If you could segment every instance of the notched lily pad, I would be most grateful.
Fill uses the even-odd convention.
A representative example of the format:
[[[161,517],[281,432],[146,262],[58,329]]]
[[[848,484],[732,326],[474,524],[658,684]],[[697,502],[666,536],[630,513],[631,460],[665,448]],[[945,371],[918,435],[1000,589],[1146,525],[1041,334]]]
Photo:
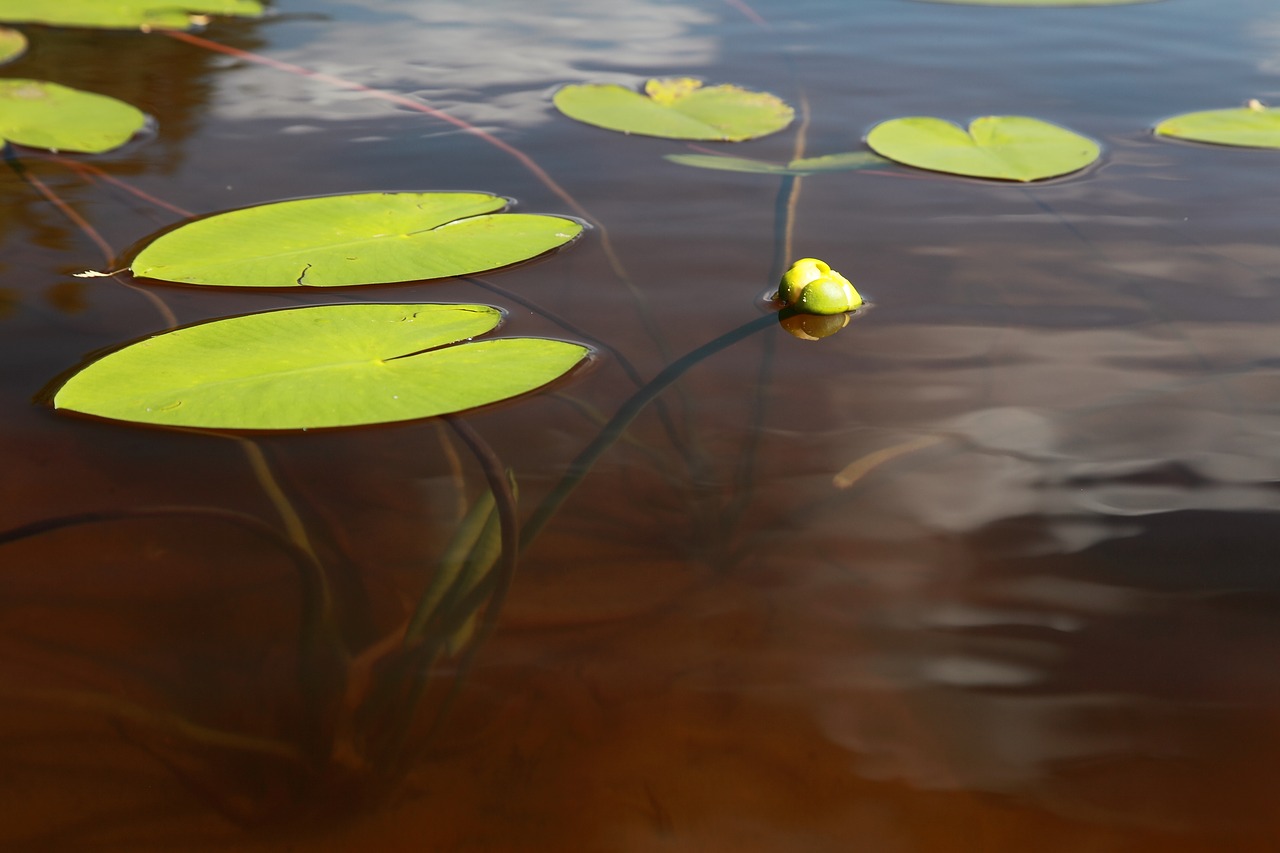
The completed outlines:
[[[256,17],[263,14],[264,6],[257,0],[1,0],[0,5],[0,21],[11,23],[30,23],[72,27],[123,29],[187,29],[203,21],[205,15]]]
[[[497,308],[482,305],[350,303],[281,310],[233,317],[178,329],[124,347],[89,364],[66,381],[53,397],[54,407],[127,422],[178,427],[242,430],[291,430],[389,423],[453,413],[527,393],[565,374],[587,355],[586,346],[531,337],[468,341],[496,327],[502,315]]]
[[[1157,135],[1228,146],[1265,148],[1280,148],[1280,110],[1270,109],[1254,99],[1245,107],[1194,112],[1175,116],[1159,123],[1154,129]]]
[[[246,287],[343,286],[401,282],[466,275],[490,270],[527,260],[570,242],[583,231],[580,222],[550,215],[503,213],[508,200],[488,193],[440,192],[380,192],[310,198],[273,203],[217,214],[182,226],[153,240],[137,255],[129,269],[137,276],[191,284]]]
[[[25,79],[0,79],[0,137],[9,142],[44,149],[85,153],[100,153],[121,146],[146,125],[147,117],[143,112],[123,101],[49,82]]]
[[[782,130],[793,120],[794,110],[777,96],[763,92],[754,92],[730,85],[704,86],[701,81],[691,78],[649,79],[643,94],[616,84],[581,84],[564,86],[554,94],[554,104],[562,113],[578,121],[615,131],[675,139],[713,141],[741,141],[764,136]]]
[[[1094,141],[1059,126],[1033,118],[1020,116],[986,116],[974,120],[967,131],[954,123],[934,117],[912,117],[890,120],[875,126],[867,135],[867,144],[876,152],[892,160],[919,168],[973,177],[1025,182],[1060,176],[1082,169],[1098,159],[1101,150]]]
[[[762,174],[803,177],[822,173],[857,170],[884,165],[891,162],[870,152],[846,152],[792,160],[784,165],[755,159],[701,154],[675,154],[665,155],[665,159],[683,165],[707,169]]]

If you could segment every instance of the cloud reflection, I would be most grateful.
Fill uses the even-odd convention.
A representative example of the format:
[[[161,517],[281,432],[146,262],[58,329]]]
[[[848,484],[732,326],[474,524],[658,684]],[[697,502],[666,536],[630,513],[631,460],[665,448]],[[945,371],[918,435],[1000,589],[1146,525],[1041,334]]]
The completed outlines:
[[[272,48],[271,57],[373,87],[421,97],[431,105],[485,129],[532,126],[550,119],[548,89],[564,83],[590,81],[633,83],[639,74],[677,73],[707,63],[716,53],[716,40],[693,31],[715,19],[697,8],[648,0],[567,0],[553,4],[403,0],[379,4],[377,16],[366,22],[357,10],[336,25],[316,26],[300,48]],[[292,132],[302,132],[316,122],[386,116],[387,104],[273,70],[254,66],[235,70],[215,102],[216,111],[223,119],[297,118]],[[300,40],[294,34],[280,44]],[[627,69],[628,74],[605,69]]]

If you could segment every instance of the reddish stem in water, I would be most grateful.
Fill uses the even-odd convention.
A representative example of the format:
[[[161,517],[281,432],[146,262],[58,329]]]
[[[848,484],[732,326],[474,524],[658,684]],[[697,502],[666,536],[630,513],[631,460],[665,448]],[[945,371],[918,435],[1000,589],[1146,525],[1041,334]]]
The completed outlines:
[[[764,18],[757,13],[743,0],[723,0],[727,5],[731,6],[757,25],[767,27],[768,23]]]
[[[550,190],[583,218],[593,219],[577,201],[531,158],[520,150],[487,132],[418,100],[303,67],[225,45],[186,32],[166,30],[164,35],[212,51],[223,53],[251,62],[323,82],[341,88],[362,93],[437,118],[479,138],[514,158]]]
[[[51,154],[37,154],[41,159],[61,165],[91,179],[108,183],[119,188],[141,200],[169,211],[185,218],[193,218],[195,214],[148,193],[90,164]]]
[[[48,201],[52,204],[86,236],[96,245],[103,255],[105,267],[110,268],[114,260],[114,252],[112,248],[96,229],[75,210],[58,196],[50,187],[33,174],[25,170],[20,170],[23,179],[40,193]]]

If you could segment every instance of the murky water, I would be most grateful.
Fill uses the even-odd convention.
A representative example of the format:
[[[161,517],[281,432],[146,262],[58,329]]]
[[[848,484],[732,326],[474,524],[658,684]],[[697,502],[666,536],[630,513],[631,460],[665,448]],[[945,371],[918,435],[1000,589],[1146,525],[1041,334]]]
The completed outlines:
[[[804,153],[856,151],[871,124],[900,115],[1034,114],[1100,140],[1102,163],[1065,179],[1019,188],[890,168],[803,178],[795,200],[792,255],[825,257],[854,280],[875,306],[833,338],[804,343],[773,326],[699,362],[610,449],[521,559],[485,642],[401,683],[424,692],[400,749],[371,762],[392,725],[349,712],[384,638],[400,627],[437,566],[464,504],[485,490],[484,475],[456,434],[438,422],[236,440],[63,417],[33,398],[92,353],[167,327],[154,302],[116,282],[69,277],[110,260],[13,169],[5,169],[0,304],[0,529],[84,513],[119,513],[0,546],[0,848],[18,850],[1156,851],[1276,850],[1279,766],[1280,510],[1280,154],[1155,140],[1149,127],[1172,113],[1280,99],[1280,12],[1264,0],[1181,0],[1106,9],[1001,10],[889,0],[557,0],[548,3],[280,0],[262,22],[217,22],[201,35],[218,43],[418,99],[489,132],[533,158],[602,226],[556,256],[470,281],[455,280],[323,293],[217,291],[147,284],[181,323],[288,305],[355,299],[489,302],[506,308],[508,332],[586,340],[599,349],[595,365],[548,393],[489,408],[465,418],[516,477],[526,518],[634,389],[621,358],[647,380],[680,355],[758,317],[786,229],[777,177],[690,169],[662,159],[685,144],[607,133],[559,117],[549,103],[555,85],[680,73],[772,91],[808,108]],[[32,29],[33,51],[5,74],[55,80],[128,99],[157,118],[154,132],[109,155],[75,159],[196,215],[288,197],[379,189],[476,189],[512,197],[522,212],[572,213],[565,201],[509,155],[444,122],[361,94],[163,36]],[[283,531],[288,506],[326,566],[352,661],[346,685],[308,683],[299,578],[285,548],[228,509]],[[19,150],[18,161],[98,230],[117,255],[181,216],[67,163]],[[318,762],[271,752],[341,718],[335,749]],[[796,129],[730,149],[772,161],[794,156]]]

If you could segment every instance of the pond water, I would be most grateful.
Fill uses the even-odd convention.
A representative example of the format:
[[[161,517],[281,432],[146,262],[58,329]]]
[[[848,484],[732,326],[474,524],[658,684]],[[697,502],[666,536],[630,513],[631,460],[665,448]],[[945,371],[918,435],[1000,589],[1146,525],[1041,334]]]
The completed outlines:
[[[566,200],[508,153],[451,124],[359,92],[163,35],[29,28],[33,49],[4,73],[57,81],[129,100],[156,118],[154,130],[112,154],[56,160],[22,149],[4,179],[0,332],[0,528],[93,513],[117,513],[0,545],[0,846],[7,850],[1264,851],[1280,846],[1274,801],[1280,778],[1280,406],[1280,153],[1156,140],[1149,128],[1170,114],[1280,99],[1280,12],[1269,0],[1180,0],[1110,8],[998,9],[890,0],[366,0],[276,0],[263,21],[214,21],[201,38],[424,102],[519,149],[586,210],[596,226],[566,251],[484,277],[327,292],[241,291],[70,277],[109,259],[28,180],[34,176],[97,230],[115,255],[183,218],[129,188],[196,215],[285,198],[370,190],[485,190],[514,198],[517,210],[574,215]],[[400,742],[351,704],[389,668],[376,662],[435,572],[464,507],[487,489],[467,445],[440,422],[248,438],[147,429],[54,413],[41,390],[94,353],[169,327],[153,293],[180,324],[270,308],[351,300],[489,302],[507,310],[506,332],[588,341],[594,362],[552,389],[464,417],[516,478],[524,520],[637,387],[683,354],[760,317],[789,237],[790,255],[826,258],[875,304],[832,338],[803,342],[773,324],[697,362],[608,449],[487,602],[487,637],[390,689],[422,694]],[[664,74],[770,91],[809,110],[788,132],[716,150],[768,160],[859,150],[870,126],[896,116],[1036,115],[1099,140],[1103,159],[1077,175],[1023,187],[886,167],[800,179],[689,168],[663,159],[688,144],[601,131],[557,115],[549,96],[565,82],[638,82]],[[299,582],[287,552],[242,517],[287,531],[291,513],[326,567],[351,662],[319,686],[299,677]],[[333,748],[317,762],[271,751],[326,730]]]

